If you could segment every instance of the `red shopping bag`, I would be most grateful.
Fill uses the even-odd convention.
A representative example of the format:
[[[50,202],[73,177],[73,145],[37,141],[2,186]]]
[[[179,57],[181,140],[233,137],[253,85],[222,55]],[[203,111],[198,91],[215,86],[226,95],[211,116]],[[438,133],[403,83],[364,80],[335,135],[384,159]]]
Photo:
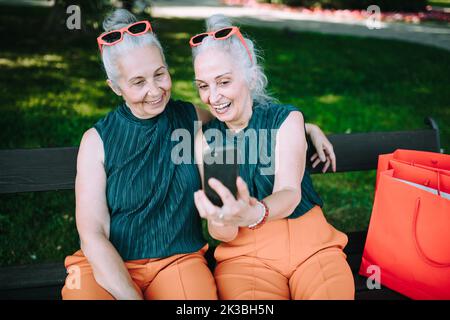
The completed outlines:
[[[411,150],[402,149],[398,149],[394,152],[389,154],[380,155],[378,159],[377,175],[376,182],[376,187],[377,189],[380,172],[391,169],[390,163],[393,161],[397,161],[424,168],[437,169],[442,171],[439,172],[446,174],[450,174],[450,155],[431,152]]]
[[[381,284],[414,299],[450,299],[450,175],[445,174],[436,169],[423,168],[392,160],[389,164],[391,169],[380,172],[371,218],[359,273],[364,276],[371,276],[375,266],[379,267]]]

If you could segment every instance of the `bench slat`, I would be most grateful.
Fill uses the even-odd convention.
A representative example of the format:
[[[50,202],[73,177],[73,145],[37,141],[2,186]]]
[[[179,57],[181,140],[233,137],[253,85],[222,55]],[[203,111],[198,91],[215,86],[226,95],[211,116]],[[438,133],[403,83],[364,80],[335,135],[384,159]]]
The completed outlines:
[[[8,290],[0,290],[0,299],[3,300],[62,300],[61,293],[62,285],[56,285],[54,286],[39,287],[29,288],[24,288]]]
[[[386,132],[354,133],[352,134],[335,134],[327,136],[330,141],[333,145],[337,161],[337,172],[341,172],[360,171],[377,169],[378,155],[383,154],[391,153],[398,149],[407,149],[436,152],[440,152],[438,131],[431,129],[425,130]],[[311,163],[307,160],[307,167],[311,173],[320,173],[321,167],[311,168]],[[308,153],[308,160],[313,153],[312,147]]]
[[[344,253],[348,255],[355,254],[360,254],[362,253],[364,248],[367,235],[367,230],[363,230],[365,231],[360,231],[348,232],[346,233],[348,237],[348,243],[346,247],[344,249]]]
[[[46,263],[31,265],[24,265],[0,268],[0,291],[24,288],[33,288],[55,286],[60,286],[62,287],[65,281],[66,271],[62,262],[58,263]]]
[[[76,159],[78,150],[77,146],[69,148],[48,148],[32,149],[0,150],[0,193],[11,193],[73,189],[76,172]],[[335,134],[328,137],[333,144],[337,159],[337,172],[358,171],[376,169],[377,165],[378,155],[392,152],[399,148],[439,152],[439,146],[438,131],[433,129],[422,130],[391,132],[380,132],[345,134]],[[312,169],[308,160],[307,165],[311,173],[321,172],[319,167]],[[313,152],[311,147],[309,155]]]
[[[361,276],[354,274],[355,284],[355,299],[358,300],[410,300],[409,298],[384,286],[379,289],[368,289],[366,283],[367,279]]]
[[[74,184],[76,172],[76,160],[78,148],[74,147],[68,148],[52,148],[30,149],[4,150],[0,150],[0,194],[5,193],[14,193],[34,191],[42,191],[72,189],[74,188]]]

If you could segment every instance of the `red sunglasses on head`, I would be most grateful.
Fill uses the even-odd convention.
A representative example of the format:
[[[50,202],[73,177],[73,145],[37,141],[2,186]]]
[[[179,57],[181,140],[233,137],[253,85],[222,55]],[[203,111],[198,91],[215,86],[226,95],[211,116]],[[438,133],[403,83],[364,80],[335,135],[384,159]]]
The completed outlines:
[[[115,30],[107,32],[102,34],[97,38],[97,42],[99,47],[100,52],[102,53],[102,49],[103,45],[110,46],[114,45],[123,40],[124,31],[133,36],[138,36],[147,33],[148,31],[153,32],[150,22],[144,20],[142,21],[136,22],[129,25],[120,29]]]
[[[216,31],[201,33],[191,37],[190,42],[189,42],[191,47],[195,47],[201,45],[203,41],[206,37],[211,36],[216,40],[225,40],[233,35],[237,35],[239,39],[244,46],[250,58],[250,61],[253,62],[253,60],[249,49],[238,27],[234,26],[226,27]]]

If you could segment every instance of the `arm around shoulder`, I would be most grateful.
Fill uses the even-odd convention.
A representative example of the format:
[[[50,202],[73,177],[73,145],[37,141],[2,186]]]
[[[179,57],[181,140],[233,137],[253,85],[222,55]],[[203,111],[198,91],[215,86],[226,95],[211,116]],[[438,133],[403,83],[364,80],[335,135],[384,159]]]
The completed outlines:
[[[301,201],[301,183],[305,168],[307,146],[304,127],[304,120],[302,114],[297,111],[292,111],[284,121],[277,132],[275,152],[275,179],[273,191],[271,195],[264,199],[270,210],[268,220],[274,220],[284,218],[290,215],[295,209]]]

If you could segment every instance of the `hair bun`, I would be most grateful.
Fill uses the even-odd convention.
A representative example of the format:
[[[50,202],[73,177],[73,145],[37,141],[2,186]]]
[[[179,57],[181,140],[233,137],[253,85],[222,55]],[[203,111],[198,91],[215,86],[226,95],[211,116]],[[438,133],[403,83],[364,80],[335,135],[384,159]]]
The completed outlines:
[[[125,26],[138,21],[136,17],[129,11],[125,9],[116,9],[106,17],[103,22],[103,28],[106,32],[114,30],[119,29]]]
[[[207,32],[215,31],[223,28],[232,26],[231,20],[227,17],[221,14],[215,14],[210,17],[206,20],[206,24]]]

